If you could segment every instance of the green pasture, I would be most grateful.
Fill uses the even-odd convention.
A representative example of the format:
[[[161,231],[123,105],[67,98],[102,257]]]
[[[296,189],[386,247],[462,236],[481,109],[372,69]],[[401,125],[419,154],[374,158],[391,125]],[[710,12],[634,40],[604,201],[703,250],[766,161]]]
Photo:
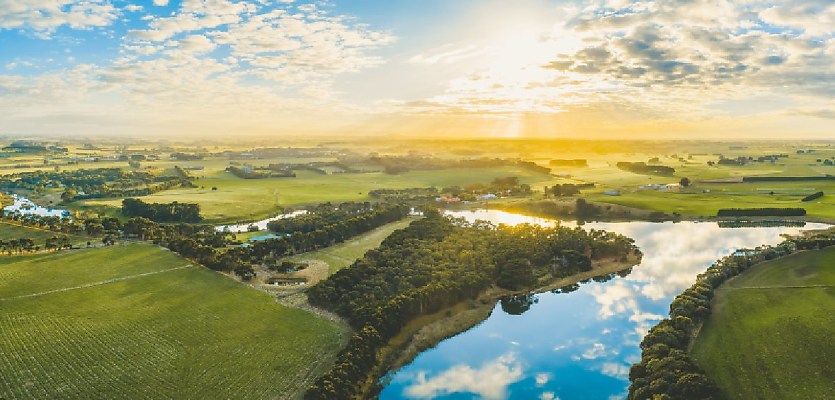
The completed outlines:
[[[97,399],[128,398],[166,399],[298,398],[311,381],[324,372],[346,338],[347,328],[306,312],[280,305],[272,297],[205,268],[194,266],[172,253],[150,245],[133,244],[25,257],[0,258],[0,366],[0,399],[61,398]]]
[[[174,189],[143,197],[143,201],[163,203],[175,201],[189,203],[200,203],[201,213],[208,222],[231,222],[255,220],[274,214],[282,207],[290,207],[330,201],[360,201],[373,200],[367,195],[370,190],[387,188],[440,187],[473,183],[489,183],[497,177],[517,176],[523,182],[536,187],[538,182],[548,181],[549,176],[514,167],[499,167],[493,168],[433,170],[429,171],[415,171],[397,175],[374,173],[323,175],[307,171],[299,171],[296,178],[241,179],[221,170],[207,171],[195,183],[200,188],[192,189]],[[90,201],[79,203],[86,206],[106,205],[112,207],[120,207],[121,199],[116,200]]]
[[[27,238],[34,240],[36,245],[42,247],[47,239],[56,236],[69,236],[73,242],[73,243],[80,244],[92,239],[84,236],[72,235],[68,235],[61,233],[38,228],[19,225],[11,222],[0,221],[0,240],[6,241],[14,239]]]
[[[692,351],[693,357],[717,383],[730,399],[814,399],[835,398],[835,363],[835,347],[831,344],[835,332],[835,297],[835,246],[822,250],[805,252],[759,265],[719,287],[713,302],[713,312],[699,334]]]
[[[392,232],[406,227],[416,219],[411,217],[403,220],[385,225],[360,236],[337,245],[310,252],[297,255],[290,259],[299,262],[313,260],[322,261],[328,265],[328,273],[332,274],[341,269],[348,267],[355,261],[360,258],[369,250],[377,248]]]

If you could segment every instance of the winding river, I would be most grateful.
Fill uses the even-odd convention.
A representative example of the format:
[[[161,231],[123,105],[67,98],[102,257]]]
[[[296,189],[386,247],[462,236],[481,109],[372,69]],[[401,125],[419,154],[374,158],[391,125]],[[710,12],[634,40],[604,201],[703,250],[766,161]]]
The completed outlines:
[[[605,229],[632,237],[644,253],[643,261],[628,275],[603,282],[589,281],[570,293],[542,293],[535,295],[527,305],[512,307],[496,304],[490,316],[478,326],[457,335],[420,354],[409,364],[388,375],[380,399],[421,399],[434,398],[457,399],[621,399],[627,395],[629,366],[640,359],[639,342],[650,327],[668,314],[669,305],[674,297],[693,282],[694,278],[714,261],[739,249],[782,242],[781,234],[794,234],[803,229],[827,228],[824,224],[807,224],[804,228],[786,227],[758,227],[722,228],[715,222],[625,222],[621,223],[588,223],[583,228]],[[495,211],[450,212],[449,214],[472,221],[478,219],[507,224],[529,223],[553,225],[556,221]]]

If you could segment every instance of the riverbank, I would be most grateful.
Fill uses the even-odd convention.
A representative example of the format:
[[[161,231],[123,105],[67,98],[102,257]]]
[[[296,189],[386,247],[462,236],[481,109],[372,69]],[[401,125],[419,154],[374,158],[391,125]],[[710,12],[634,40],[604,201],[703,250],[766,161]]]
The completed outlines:
[[[385,375],[393,373],[403,366],[409,364],[420,353],[435,346],[442,341],[466,331],[478,325],[490,316],[498,301],[512,295],[540,293],[583,282],[598,276],[613,274],[640,264],[641,256],[629,255],[625,261],[615,258],[595,260],[592,265],[592,270],[551,281],[537,288],[520,291],[514,291],[493,286],[481,293],[476,299],[464,301],[430,314],[421,316],[409,322],[378,354],[378,359],[382,360],[372,373],[372,378],[366,383],[370,389],[380,388],[377,382]]]
[[[574,222],[580,221],[589,222],[627,222],[638,221],[659,222],[672,221],[717,222],[773,222],[777,221],[835,224],[835,218],[831,218],[809,215],[801,217],[719,217],[715,215],[697,215],[673,213],[601,202],[587,201],[588,205],[596,208],[596,212],[582,217],[578,216],[576,203],[579,198],[553,199],[507,198],[488,202],[484,201],[453,206],[446,209],[455,210],[489,209],[521,214],[543,218]]]

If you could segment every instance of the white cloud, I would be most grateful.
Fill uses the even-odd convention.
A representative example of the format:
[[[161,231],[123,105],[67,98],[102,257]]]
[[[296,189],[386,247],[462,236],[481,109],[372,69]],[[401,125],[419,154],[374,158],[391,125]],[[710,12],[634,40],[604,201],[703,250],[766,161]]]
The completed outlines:
[[[106,26],[110,25],[118,16],[119,12],[109,1],[101,0],[29,0],[25,1],[9,0],[0,0],[0,29],[21,29],[28,30],[42,38],[49,38],[54,30],[65,25],[73,29],[83,29]]]
[[[594,343],[591,348],[587,349],[582,355],[583,358],[591,360],[601,357],[606,355],[606,346],[601,343]]]
[[[540,394],[539,399],[542,400],[559,400],[558,396],[557,398],[554,392],[544,392]]]
[[[536,386],[540,388],[546,385],[552,378],[552,374],[548,373],[537,373],[535,376],[535,380]]]
[[[476,370],[468,365],[457,365],[433,377],[427,379],[424,371],[419,373],[415,383],[407,387],[404,391],[404,396],[412,398],[431,398],[456,393],[471,393],[479,396],[484,399],[504,399],[508,397],[508,386],[523,379],[523,372],[521,364],[513,354],[507,354],[488,362]]]

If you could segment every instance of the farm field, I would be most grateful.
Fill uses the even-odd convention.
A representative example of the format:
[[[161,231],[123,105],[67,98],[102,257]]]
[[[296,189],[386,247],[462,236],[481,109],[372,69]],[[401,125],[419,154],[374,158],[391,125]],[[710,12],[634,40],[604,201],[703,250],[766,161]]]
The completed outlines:
[[[360,258],[369,250],[379,247],[382,242],[393,232],[406,227],[417,218],[408,218],[401,221],[388,224],[353,239],[337,245],[306,253],[300,254],[290,258],[293,261],[299,262],[308,261],[320,261],[328,264],[328,274],[332,274],[341,269],[348,267],[355,261]]]
[[[150,245],[131,244],[24,257],[0,258],[0,350],[0,399],[50,398],[298,398],[312,380],[328,368],[330,361],[346,339],[347,328],[304,311],[288,308],[277,303],[267,294],[251,289],[217,273],[193,265],[172,253]]]
[[[47,239],[56,236],[69,236],[74,243],[77,244],[85,243],[90,239],[86,237],[77,235],[68,235],[57,232],[31,227],[23,226],[3,221],[0,221],[0,240],[8,241],[12,239],[27,238],[34,240],[37,246],[42,246]]]
[[[208,222],[216,223],[229,222],[242,222],[261,219],[276,213],[283,207],[297,207],[307,204],[331,201],[372,201],[368,194],[370,190],[388,188],[392,189],[435,186],[440,187],[473,183],[489,183],[495,178],[517,176],[521,181],[538,188],[540,182],[548,181],[552,177],[515,167],[497,167],[495,168],[457,169],[407,172],[399,175],[376,173],[323,175],[307,171],[297,172],[297,178],[241,179],[221,170],[207,171],[194,183],[201,188],[191,189],[174,189],[142,197],[144,201],[162,203],[177,201],[183,203],[197,203],[201,205],[201,213]],[[91,200],[82,203],[89,206],[105,205],[118,208],[121,204],[121,199],[111,200]]]
[[[835,283],[835,247],[830,247],[824,250],[802,252],[792,256],[762,264],[727,282],[717,290],[714,300],[713,313],[702,329],[691,353],[697,362],[731,399],[788,399],[835,398],[835,368],[832,363],[835,353],[831,338],[835,335],[835,316],[831,313],[835,306],[833,287]]]

